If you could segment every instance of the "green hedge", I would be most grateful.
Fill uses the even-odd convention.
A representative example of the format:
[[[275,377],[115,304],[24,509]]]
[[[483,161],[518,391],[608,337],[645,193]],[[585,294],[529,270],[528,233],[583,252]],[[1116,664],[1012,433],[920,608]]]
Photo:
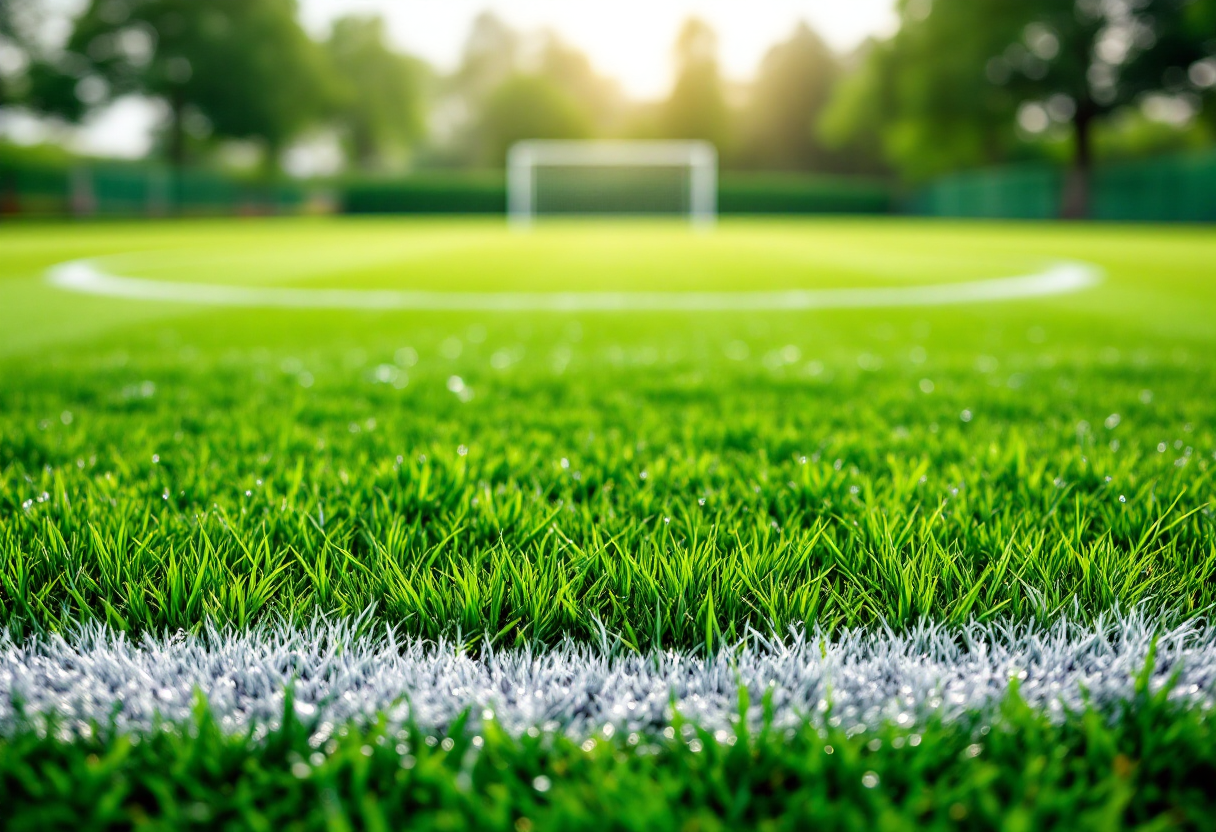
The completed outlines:
[[[719,189],[719,211],[726,214],[886,213],[892,207],[891,187],[881,181],[840,177],[812,177],[799,175],[745,174],[728,173],[722,176]],[[507,200],[505,176],[499,172],[472,173],[452,172],[423,174],[392,181],[354,181],[339,185],[342,209],[345,213],[500,214],[505,213]]]
[[[402,213],[411,214],[504,214],[506,210],[506,176],[499,172],[452,172],[417,175],[398,180],[372,181],[354,181],[339,185],[341,210],[346,213],[359,214]]]
[[[891,185],[880,180],[846,177],[820,177],[792,174],[747,174],[725,173],[719,182],[719,212],[730,215],[765,214],[810,214],[827,213],[850,214],[856,213],[867,214],[887,213],[892,209],[893,195]]]

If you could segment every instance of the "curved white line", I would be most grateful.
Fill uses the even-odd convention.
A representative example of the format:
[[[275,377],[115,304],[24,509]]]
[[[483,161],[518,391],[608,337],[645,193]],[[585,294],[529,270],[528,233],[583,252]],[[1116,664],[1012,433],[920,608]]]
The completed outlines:
[[[1077,262],[1057,262],[1038,274],[978,281],[908,287],[834,289],[755,292],[455,292],[248,287],[166,282],[108,274],[93,260],[76,260],[51,267],[46,279],[56,287],[75,292],[136,300],[187,303],[213,306],[312,309],[531,312],[620,311],[762,311],[935,306],[1025,299],[1072,293],[1092,287],[1102,280],[1102,271],[1094,265]]]

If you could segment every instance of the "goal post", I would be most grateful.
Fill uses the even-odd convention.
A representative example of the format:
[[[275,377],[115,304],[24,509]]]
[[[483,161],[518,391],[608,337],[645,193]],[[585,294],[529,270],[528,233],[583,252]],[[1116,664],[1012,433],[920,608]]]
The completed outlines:
[[[696,141],[583,141],[531,140],[515,144],[508,153],[508,216],[515,227],[529,227],[538,216],[657,215],[686,216],[694,226],[703,228],[713,225],[717,215],[718,155],[712,144]]]

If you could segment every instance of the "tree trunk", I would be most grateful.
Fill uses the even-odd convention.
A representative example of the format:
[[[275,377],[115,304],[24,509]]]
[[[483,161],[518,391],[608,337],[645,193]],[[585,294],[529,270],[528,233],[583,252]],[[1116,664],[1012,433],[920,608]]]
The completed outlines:
[[[1060,215],[1065,219],[1078,220],[1089,218],[1090,213],[1090,200],[1092,165],[1092,131],[1093,114],[1087,106],[1080,104],[1073,119],[1075,145],[1073,165],[1066,175]]]

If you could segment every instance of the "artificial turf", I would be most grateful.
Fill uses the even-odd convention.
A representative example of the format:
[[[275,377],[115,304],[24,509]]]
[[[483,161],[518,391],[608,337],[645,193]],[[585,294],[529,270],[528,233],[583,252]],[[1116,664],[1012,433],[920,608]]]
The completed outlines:
[[[678,225],[552,225],[520,237],[488,222],[389,219],[0,226],[0,622],[14,644],[95,622],[139,636],[365,614],[405,636],[442,637],[474,647],[544,649],[567,638],[632,651],[718,652],[753,630],[783,638],[790,627],[911,629],[919,623],[1088,621],[1116,609],[1150,611],[1163,626],[1201,620],[1216,599],[1213,472],[1216,467],[1216,288],[1210,279],[1216,241],[1208,229],[855,220],[725,222],[707,238]],[[1080,711],[1054,723],[1036,711],[1007,756],[960,759],[972,729],[941,725],[941,758],[919,787],[866,809],[849,768],[849,789],[803,792],[835,781],[806,761],[821,753],[816,728],[770,746],[780,783],[697,795],[687,749],[643,757],[623,747],[570,764],[569,805],[592,806],[587,815],[536,815],[537,824],[589,823],[622,794],[634,826],[806,820],[834,805],[839,825],[966,822],[984,828],[1029,799],[1028,829],[1084,815],[1097,827],[1148,821],[1203,826],[1187,771],[1205,771],[1206,710],[1170,708],[1151,764],[1130,738],[1140,717],[1103,720]],[[584,314],[232,309],[78,296],[46,284],[47,268],[80,257],[99,257],[123,274],[169,281],[357,289],[422,288],[452,291],[735,290],[924,285],[1019,275],[1064,259],[1095,264],[1105,275],[1100,286],[1070,295],[968,306],[772,312]],[[288,751],[258,737],[172,740],[172,732],[128,750],[110,771],[124,796],[89,803],[125,821],[186,822],[164,806],[202,806],[253,827],[260,795],[286,813],[317,780],[289,778]],[[490,754],[435,763],[447,785],[371,774],[355,753],[337,767],[342,785],[318,786],[307,823],[325,823],[331,794],[354,825],[375,828],[373,805],[425,807],[436,824],[506,826],[539,810],[500,781],[536,767],[517,736],[481,775]],[[0,741],[2,787],[33,811],[78,781],[128,740],[62,741],[30,729]],[[1060,778],[1016,799],[1004,779],[1038,760]],[[906,776],[894,758],[867,764],[885,785]],[[975,804],[950,796],[951,772],[980,790]],[[493,816],[470,814],[478,800],[497,795]],[[783,800],[811,814],[764,814]],[[214,791],[206,777],[225,779],[236,791]],[[848,760],[869,753],[855,737]]]

